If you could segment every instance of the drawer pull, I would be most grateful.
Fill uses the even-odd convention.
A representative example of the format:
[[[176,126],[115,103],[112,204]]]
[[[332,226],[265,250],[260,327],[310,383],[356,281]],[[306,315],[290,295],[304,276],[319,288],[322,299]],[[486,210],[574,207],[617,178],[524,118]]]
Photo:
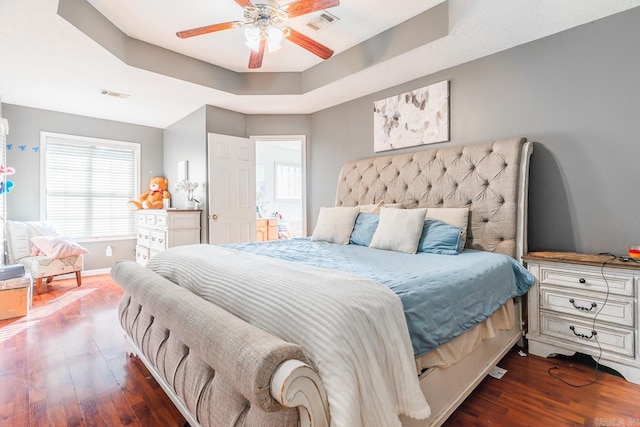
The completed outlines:
[[[580,278],[579,281],[579,283],[584,284],[586,283],[586,280],[584,278]]]
[[[581,338],[590,339],[597,335],[597,331],[593,330],[592,330],[590,335],[589,336],[582,334],[578,333],[575,331],[575,327],[572,325],[568,327],[576,336]]]
[[[597,304],[594,302],[592,302],[590,307],[580,306],[576,305],[574,299],[570,299],[569,301],[576,309],[584,311],[590,311],[596,307],[597,307]]]

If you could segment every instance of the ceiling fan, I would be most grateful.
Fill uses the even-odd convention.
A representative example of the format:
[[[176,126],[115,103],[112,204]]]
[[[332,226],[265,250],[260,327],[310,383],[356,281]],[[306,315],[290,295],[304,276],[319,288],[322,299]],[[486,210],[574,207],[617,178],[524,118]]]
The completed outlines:
[[[256,69],[261,67],[264,54],[266,47],[270,53],[278,49],[282,40],[287,39],[314,54],[325,60],[332,56],[334,52],[329,48],[301,33],[289,27],[281,26],[283,22],[299,16],[334,7],[340,4],[339,0],[298,0],[280,7],[275,7],[269,4],[254,3],[250,0],[235,0],[244,10],[244,21],[234,21],[219,23],[177,32],[176,35],[181,38],[186,38],[234,28],[245,27],[246,45],[251,48],[248,68]]]

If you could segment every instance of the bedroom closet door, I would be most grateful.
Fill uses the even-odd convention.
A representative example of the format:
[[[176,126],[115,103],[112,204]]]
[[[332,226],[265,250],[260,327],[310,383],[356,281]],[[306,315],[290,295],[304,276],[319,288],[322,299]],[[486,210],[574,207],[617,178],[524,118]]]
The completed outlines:
[[[208,134],[209,172],[209,204],[208,208],[209,220],[209,244],[220,244],[255,241],[256,233],[256,203],[255,180],[255,144],[247,138],[216,134]]]

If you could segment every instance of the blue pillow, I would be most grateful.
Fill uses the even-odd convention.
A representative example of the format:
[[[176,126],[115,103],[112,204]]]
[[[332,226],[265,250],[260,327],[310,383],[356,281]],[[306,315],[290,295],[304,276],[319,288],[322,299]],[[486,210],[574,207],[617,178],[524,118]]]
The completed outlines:
[[[418,247],[418,252],[425,252],[438,254],[455,255],[459,253],[462,249],[463,242],[462,237],[462,228],[434,219],[426,218]]]
[[[349,243],[352,244],[364,246],[369,246],[378,224],[379,217],[377,214],[365,213],[360,212],[357,217],[354,228],[351,234]]]

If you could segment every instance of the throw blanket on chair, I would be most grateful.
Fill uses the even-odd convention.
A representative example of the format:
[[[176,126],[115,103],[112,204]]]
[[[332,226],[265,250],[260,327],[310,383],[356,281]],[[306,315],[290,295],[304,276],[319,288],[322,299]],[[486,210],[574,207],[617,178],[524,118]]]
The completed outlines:
[[[428,418],[430,411],[419,386],[410,339],[401,301],[392,291],[377,282],[346,273],[299,265],[275,259],[208,245],[176,247],[156,255],[147,265],[150,269],[231,313],[287,341],[301,345],[308,358],[315,364],[327,392],[332,427],[400,427],[399,413],[418,419]]]

